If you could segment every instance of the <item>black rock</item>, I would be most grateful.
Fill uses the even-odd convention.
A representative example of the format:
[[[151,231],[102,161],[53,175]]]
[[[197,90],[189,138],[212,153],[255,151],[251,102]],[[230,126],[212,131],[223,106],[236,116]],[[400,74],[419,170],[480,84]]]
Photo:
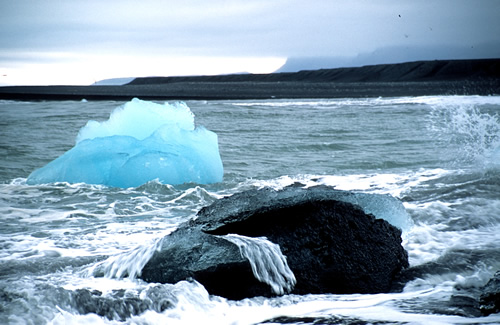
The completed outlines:
[[[253,215],[276,210],[314,201],[340,201],[350,203],[360,207],[365,213],[390,219],[393,224],[400,228],[410,227],[412,223],[401,202],[390,195],[372,194],[338,190],[328,186],[323,185],[305,188],[299,182],[278,191],[271,188],[245,191],[216,201],[198,212],[198,218],[191,222],[191,225],[201,226],[203,230],[209,233],[215,229],[234,222],[239,222]]]
[[[205,286],[210,293],[234,299],[262,295],[267,296],[273,294],[268,285],[256,280],[247,259],[241,256],[238,246],[223,238],[228,234],[236,234],[251,237],[265,237],[272,242],[278,244],[296,278],[296,284],[292,292],[297,294],[320,293],[372,293],[389,292],[394,276],[408,266],[408,255],[401,245],[401,231],[387,222],[363,211],[360,206],[351,203],[355,193],[340,191],[324,186],[309,188],[291,186],[279,191],[268,188],[243,192],[217,201],[199,211],[197,219],[181,225],[179,229],[165,238],[162,247],[145,266],[140,277],[149,282],[173,283],[191,277]]]
[[[103,296],[101,292],[96,290],[91,291],[86,289],[78,289],[72,293],[72,300],[74,308],[81,314],[94,313],[112,320],[117,320],[124,321],[133,315],[138,315],[148,310],[153,310],[157,312],[162,312],[167,309],[172,308],[177,302],[175,296],[169,291],[161,287],[151,287],[145,293],[145,298],[143,299],[136,295],[127,295],[124,290],[115,290],[109,295]]]
[[[500,313],[500,271],[497,271],[493,277],[489,281],[482,290],[482,293],[480,297],[480,309],[483,315],[488,315],[494,313]]]
[[[237,245],[220,237],[204,233],[198,228],[182,227],[165,238],[159,251],[155,253],[143,269],[140,277],[147,282],[172,283],[188,279],[194,279],[202,284],[212,294],[236,300],[256,296],[271,296],[272,292],[268,285],[257,280],[254,275],[249,261],[242,256]]]

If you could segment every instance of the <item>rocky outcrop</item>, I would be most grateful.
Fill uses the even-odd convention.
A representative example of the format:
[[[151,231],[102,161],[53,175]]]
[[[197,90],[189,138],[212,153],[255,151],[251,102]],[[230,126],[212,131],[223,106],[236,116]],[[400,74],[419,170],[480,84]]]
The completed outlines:
[[[170,84],[175,83],[190,82],[194,83],[199,82],[221,83],[226,82],[309,82],[396,82],[407,81],[411,82],[428,81],[466,80],[485,79],[499,80],[500,76],[500,59],[477,59],[475,60],[444,60],[420,61],[391,64],[368,65],[360,67],[354,67],[312,70],[303,70],[296,72],[288,72],[265,74],[241,74],[201,76],[159,77],[148,77],[136,78],[128,84],[130,85]]]
[[[482,290],[482,295],[481,293],[479,304],[480,302],[480,309],[483,315],[488,315],[494,313],[500,313],[500,271],[497,271],[494,276],[493,276]]]
[[[147,282],[174,283],[188,279],[194,279],[202,284],[212,294],[232,299],[241,299],[256,296],[270,296],[272,293],[269,286],[257,280],[252,272],[249,260],[243,257],[237,245],[218,236],[210,235],[203,232],[198,228],[182,227],[165,238],[159,251],[155,253],[142,270],[141,278]]]
[[[78,289],[74,291],[67,291],[61,288],[57,289],[60,294],[69,294],[69,307],[81,314],[86,314],[93,313],[111,320],[125,321],[128,318],[134,315],[139,315],[148,310],[152,310],[159,313],[174,307],[178,302],[175,292],[175,286],[169,285],[152,286],[139,293],[122,289],[114,290],[104,295],[99,290]]]
[[[243,192],[217,201],[200,211],[195,220],[181,225],[179,229],[165,238],[161,248],[144,267],[141,276],[144,280],[152,282],[173,283],[188,278],[192,278],[203,284],[210,293],[233,299],[238,299],[260,295],[266,296],[287,292],[298,294],[319,293],[376,293],[389,291],[394,277],[404,268],[408,266],[408,255],[401,245],[401,231],[387,222],[367,213],[358,205],[352,203],[354,194],[350,192],[338,191],[326,186],[307,188],[291,186],[279,191],[268,188]],[[287,266],[269,265],[269,260],[256,268],[250,257],[245,255],[237,241],[231,240],[228,234],[236,234],[250,238],[266,238],[271,242],[277,244],[286,258]],[[270,275],[271,281],[258,281],[254,275],[267,267],[281,270],[278,274]],[[281,292],[271,285],[283,283]],[[288,276],[287,267],[293,272],[293,276]],[[253,258],[262,258],[262,253],[258,253]],[[280,259],[279,253],[272,258]]]

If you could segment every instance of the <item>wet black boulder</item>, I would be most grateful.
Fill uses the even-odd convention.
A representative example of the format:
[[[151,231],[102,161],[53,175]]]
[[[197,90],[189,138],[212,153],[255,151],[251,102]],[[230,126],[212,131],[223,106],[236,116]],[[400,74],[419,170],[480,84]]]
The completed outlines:
[[[141,278],[148,282],[171,283],[177,283],[178,281],[194,279],[200,283],[212,294],[236,300],[257,296],[271,296],[272,292],[267,284],[259,282],[253,274],[249,261],[242,256],[237,245],[218,236],[207,234],[197,228],[181,226],[180,228],[164,238],[160,250],[156,252],[142,270]]]
[[[480,297],[480,309],[483,315],[488,315],[494,313],[500,313],[500,271],[497,271],[495,274],[482,289],[482,293]]]
[[[211,205],[200,210],[196,219],[181,225],[179,229],[164,239],[163,246],[144,267],[141,277],[150,282],[174,283],[187,278],[192,278],[203,284],[210,293],[234,299],[263,295],[272,295],[268,285],[259,282],[253,278],[248,261],[241,256],[236,245],[222,238],[227,234],[236,234],[251,237],[265,237],[272,242],[278,244],[296,278],[297,282],[292,292],[296,294],[323,293],[373,293],[388,292],[395,276],[408,265],[408,256],[401,244],[401,231],[387,222],[364,212],[361,207],[351,202],[353,193],[322,186],[307,188],[291,186],[278,191],[269,188],[245,191],[216,201]]]

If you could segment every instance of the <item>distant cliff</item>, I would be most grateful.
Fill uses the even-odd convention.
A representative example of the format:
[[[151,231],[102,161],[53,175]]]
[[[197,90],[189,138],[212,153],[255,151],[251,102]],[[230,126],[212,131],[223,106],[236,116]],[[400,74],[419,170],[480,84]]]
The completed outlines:
[[[500,59],[480,59],[478,60],[449,60],[421,61],[393,64],[370,65],[361,67],[309,70],[286,73],[258,74],[241,74],[206,76],[166,77],[154,77],[136,78],[127,85],[161,84],[183,82],[239,82],[401,82],[424,81],[454,81],[500,79]]]
[[[421,61],[396,64],[387,64],[348,68],[311,70],[288,73],[256,74],[241,74],[206,76],[176,77],[157,77],[137,78],[125,85],[61,86],[20,86],[0,87],[0,99],[27,100],[129,100],[135,97],[143,99],[160,100],[201,100],[246,99],[299,98],[346,98],[448,95],[500,95],[500,58],[498,59]]]

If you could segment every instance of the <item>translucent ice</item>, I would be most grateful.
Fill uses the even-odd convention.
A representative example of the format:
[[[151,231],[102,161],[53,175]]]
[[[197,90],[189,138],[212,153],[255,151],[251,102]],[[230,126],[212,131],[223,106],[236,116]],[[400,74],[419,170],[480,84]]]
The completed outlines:
[[[366,213],[373,214],[376,218],[383,219],[403,231],[403,235],[406,235],[409,230],[413,227],[413,220],[399,200],[389,195],[361,193],[354,193],[354,195],[349,197],[346,201],[361,206]]]
[[[193,114],[185,103],[180,102],[170,105],[166,103],[162,105],[152,102],[140,100],[136,98],[129,102],[115,109],[111,114],[109,120],[103,122],[89,121],[79,132],[76,141],[77,143],[87,139],[119,135],[133,137],[139,140],[142,140],[148,137],[161,127],[168,126],[190,131],[195,129]]]
[[[40,169],[34,171],[28,178],[28,184],[59,182],[98,184],[119,187],[135,187],[156,179],[165,184],[179,184],[191,182],[206,184],[222,181],[223,167],[218,148],[217,135],[203,127],[194,127],[194,116],[188,107],[183,102],[174,105],[160,104],[135,99],[112,111],[108,121],[100,122],[90,121],[78,133],[75,146],[61,156]]]

